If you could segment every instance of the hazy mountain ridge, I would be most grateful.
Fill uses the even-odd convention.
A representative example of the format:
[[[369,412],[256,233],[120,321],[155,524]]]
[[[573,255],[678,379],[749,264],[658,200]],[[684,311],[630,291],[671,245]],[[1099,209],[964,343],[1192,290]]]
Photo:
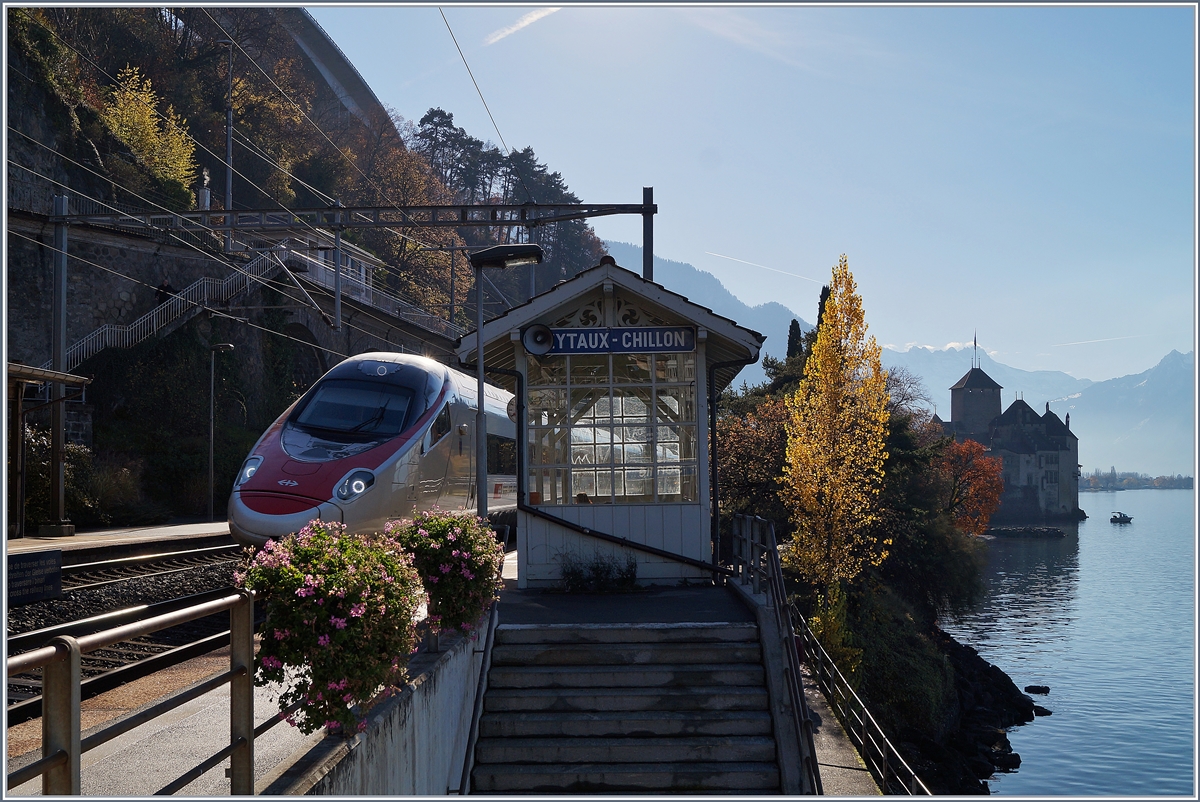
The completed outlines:
[[[654,281],[700,305],[766,336],[763,353],[779,358],[786,356],[787,336],[791,321],[797,318],[803,331],[811,330],[811,325],[793,311],[775,301],[751,307],[736,297],[716,277],[689,264],[665,259],[656,255],[654,259]],[[619,265],[641,274],[643,251],[639,245],[605,240],[605,246]],[[752,386],[766,380],[760,362],[746,367],[738,375],[734,385],[740,386],[743,380]]]
[[[1143,372],[1095,383],[1074,397],[1061,397],[1050,401],[1051,408],[1061,417],[1070,412],[1072,429],[1080,439],[1080,460],[1086,473],[1098,467],[1106,470],[1114,466],[1120,471],[1136,471],[1153,475],[1193,474],[1195,437],[1194,388],[1195,352],[1182,353],[1173,350],[1155,366]]]
[[[1079,438],[1080,461],[1085,472],[1115,466],[1118,471],[1134,471],[1156,475],[1193,474],[1194,434],[1193,390],[1194,354],[1173,351],[1152,368],[1141,373],[1098,382],[1075,378],[1059,371],[1026,371],[1001,364],[980,350],[979,366],[1002,387],[1002,409],[1006,409],[1019,396],[1040,413],[1047,405],[1061,417],[1071,413],[1071,429]],[[884,348],[881,359],[885,367],[904,366],[920,377],[941,418],[950,419],[950,388],[971,368],[972,348],[937,350],[914,347],[905,352]]]
[[[881,358],[884,367],[903,366],[922,378],[923,383],[940,416],[946,420],[950,419],[950,387],[961,379],[971,368],[974,352],[972,348],[936,350],[922,347],[913,347],[904,352],[884,347]],[[1004,409],[1019,396],[1037,410],[1042,411],[1046,402],[1081,392],[1094,383],[1089,379],[1078,379],[1060,371],[1027,371],[1011,367],[996,361],[981,349],[978,353],[979,366],[1002,387],[1002,405]]]

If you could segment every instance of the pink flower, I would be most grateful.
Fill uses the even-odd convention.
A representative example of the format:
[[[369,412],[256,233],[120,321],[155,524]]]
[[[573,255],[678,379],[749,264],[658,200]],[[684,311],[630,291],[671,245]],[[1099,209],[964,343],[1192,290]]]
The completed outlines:
[[[345,629],[347,622],[345,618],[331,617],[329,622],[338,629]]]
[[[357,731],[360,732],[364,731],[367,727],[367,721],[360,721],[357,726]]]
[[[366,608],[365,604],[361,603],[357,603],[351,606],[350,615],[353,617],[361,617],[365,612]]]
[[[353,694],[349,693],[343,694],[342,701],[349,703],[353,698]]]
[[[331,639],[329,635],[322,634],[318,638],[318,644],[322,646],[326,646],[330,644]]]
[[[431,576],[427,578],[430,583],[434,584],[438,583],[439,579],[437,576]]]
[[[290,635],[290,630],[281,630],[276,629],[274,632],[274,636],[276,640],[282,640]]]
[[[462,575],[469,580],[474,580],[474,575],[467,568],[463,568],[461,572]]]
[[[452,567],[448,564],[441,564],[440,569],[443,574],[449,573]]]
[[[267,655],[261,658],[261,663],[264,668],[269,669],[282,668],[282,663],[278,658],[273,655]]]

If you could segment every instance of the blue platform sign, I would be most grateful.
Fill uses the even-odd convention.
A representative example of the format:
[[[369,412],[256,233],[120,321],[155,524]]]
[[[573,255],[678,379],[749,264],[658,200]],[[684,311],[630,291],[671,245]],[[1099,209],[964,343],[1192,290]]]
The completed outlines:
[[[696,350],[696,331],[694,327],[684,326],[662,326],[658,327],[551,329],[554,338],[550,354],[579,354],[689,352]]]
[[[61,597],[62,550],[52,550],[8,555],[6,576],[7,600],[10,607]]]

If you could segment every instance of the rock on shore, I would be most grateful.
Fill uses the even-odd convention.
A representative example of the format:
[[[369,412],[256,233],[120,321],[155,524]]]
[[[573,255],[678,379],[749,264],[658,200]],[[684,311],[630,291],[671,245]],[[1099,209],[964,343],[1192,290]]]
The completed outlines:
[[[935,636],[937,644],[955,670],[958,707],[957,721],[950,722],[945,736],[936,741],[913,730],[901,733],[899,747],[906,760],[935,794],[990,794],[986,780],[998,771],[1012,771],[1020,766],[1020,755],[1012,751],[1005,728],[1034,721],[1035,705],[1031,697],[1023,693],[1004,671],[980,657],[976,651],[939,630]]]

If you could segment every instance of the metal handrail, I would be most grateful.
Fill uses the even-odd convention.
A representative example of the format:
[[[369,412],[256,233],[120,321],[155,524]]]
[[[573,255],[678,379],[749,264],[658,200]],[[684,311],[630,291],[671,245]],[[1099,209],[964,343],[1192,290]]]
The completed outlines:
[[[796,732],[801,751],[801,766],[807,786],[813,788],[812,793],[823,794],[823,790],[816,755],[813,728],[806,700],[803,693],[800,661],[796,646],[796,633],[792,623],[776,547],[773,523],[758,516],[734,515],[733,526],[734,567],[742,584],[750,584],[754,594],[760,593],[765,586],[770,607],[773,611],[777,629],[784,637],[783,651],[787,660],[785,678],[790,698]]]
[[[454,339],[461,337],[468,329],[446,320],[377,287],[373,281],[360,279],[347,264],[342,266],[341,289],[343,294],[435,333]],[[332,264],[300,250],[288,250],[285,259],[303,261],[308,269],[300,272],[300,278],[327,289],[335,289],[335,272]]]
[[[130,348],[153,336],[164,327],[181,319],[189,318],[211,304],[222,304],[248,289],[252,282],[263,282],[283,267],[271,252],[260,255],[232,275],[225,278],[202,277],[129,324],[104,324],[71,346],[67,352],[67,372],[73,370],[84,361],[109,347]],[[48,369],[52,361],[47,361],[41,366]]]
[[[789,603],[793,620],[798,621],[805,654],[817,684],[874,778],[885,793],[899,793],[911,795],[932,795],[931,791],[915,773],[887,738],[860,698],[818,641],[802,615]]]
[[[6,675],[10,676],[43,667],[43,731],[41,759],[6,776],[6,786],[9,790],[41,774],[43,795],[79,795],[81,791],[81,758],[82,754],[226,682],[230,683],[230,745],[200,764],[210,767],[229,755],[232,795],[253,795],[253,741],[255,733],[253,722],[253,593],[243,590],[197,605],[79,637],[57,636],[49,645],[6,659]],[[81,738],[80,685],[82,678],[80,659],[83,654],[226,610],[230,611],[230,670],[125,720],[119,721],[85,738]],[[183,776],[193,779],[199,775],[194,768]]]
[[[475,748],[477,742],[480,721],[483,711],[484,699],[487,689],[488,672],[490,668],[493,645],[499,618],[498,604],[493,602],[489,616],[489,623],[484,645],[471,722],[468,735],[458,794],[469,795],[471,772],[473,768]]]

